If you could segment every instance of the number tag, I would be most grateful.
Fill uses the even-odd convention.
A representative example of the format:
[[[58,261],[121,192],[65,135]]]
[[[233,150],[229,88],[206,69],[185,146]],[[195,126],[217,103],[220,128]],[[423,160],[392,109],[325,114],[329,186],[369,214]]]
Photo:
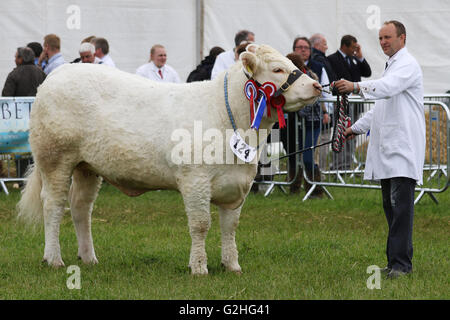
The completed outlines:
[[[233,152],[237,157],[243,161],[248,163],[252,161],[255,157],[256,153],[256,148],[249,146],[245,141],[236,130],[231,137],[230,142],[230,146]]]

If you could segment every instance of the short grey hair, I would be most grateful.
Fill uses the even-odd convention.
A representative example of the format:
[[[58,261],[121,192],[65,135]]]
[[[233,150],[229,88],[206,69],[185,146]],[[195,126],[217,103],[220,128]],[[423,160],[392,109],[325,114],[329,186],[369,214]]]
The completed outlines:
[[[34,63],[35,55],[32,49],[31,49],[27,47],[18,47],[17,50],[18,57],[22,58],[24,64],[29,63]]]
[[[324,35],[320,34],[321,33],[316,33],[311,36],[309,40],[310,40],[312,46],[314,47],[317,43],[321,42],[321,40],[325,38]]]
[[[93,44],[86,42],[81,44],[79,49],[79,53],[86,52],[91,52],[93,55],[95,52],[95,46]]]

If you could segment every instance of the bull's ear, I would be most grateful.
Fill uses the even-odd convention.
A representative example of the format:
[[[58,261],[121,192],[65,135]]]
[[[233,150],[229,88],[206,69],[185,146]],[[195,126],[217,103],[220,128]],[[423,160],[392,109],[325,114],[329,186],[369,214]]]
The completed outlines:
[[[247,72],[248,71],[252,76],[255,71],[256,71],[258,62],[258,59],[256,55],[250,52],[246,51],[240,54],[240,57],[239,57],[242,62],[243,66]]]
[[[254,53],[256,53],[256,49],[260,46],[254,43],[250,43],[248,46],[247,44],[246,51]]]

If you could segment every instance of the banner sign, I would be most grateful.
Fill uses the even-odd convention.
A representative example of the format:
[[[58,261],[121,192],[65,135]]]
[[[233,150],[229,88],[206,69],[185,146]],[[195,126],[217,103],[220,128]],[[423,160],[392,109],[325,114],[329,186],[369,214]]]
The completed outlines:
[[[35,98],[33,97],[0,97],[0,153],[27,153],[31,152],[28,140],[29,121],[31,108]]]

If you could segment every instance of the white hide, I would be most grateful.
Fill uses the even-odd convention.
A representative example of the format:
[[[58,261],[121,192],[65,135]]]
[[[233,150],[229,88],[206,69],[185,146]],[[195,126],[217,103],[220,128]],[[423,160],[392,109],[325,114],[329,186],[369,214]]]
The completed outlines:
[[[79,245],[78,254],[85,263],[97,263],[91,235],[91,211],[101,183],[101,177],[130,196],[136,196],[150,190],[163,189],[179,190],[182,194],[189,223],[192,245],[189,265],[193,274],[204,274],[208,273],[205,247],[205,238],[210,226],[210,202],[219,207],[222,242],[222,262],[229,271],[241,272],[235,240],[235,233],[242,205],[256,175],[256,157],[252,164],[174,164],[170,153],[179,142],[170,140],[174,130],[184,129],[194,137],[194,123],[201,121],[203,132],[214,128],[226,136],[225,130],[232,128],[225,106],[224,93],[224,73],[212,81],[177,84],[159,83],[112,68],[89,64],[73,64],[60,67],[51,74],[40,87],[30,117],[30,143],[35,163],[18,206],[20,217],[30,221],[44,217],[45,237],[44,259],[52,266],[63,266],[59,242],[59,225],[68,199]],[[262,45],[253,53],[247,52],[241,56],[244,65],[260,83],[271,81],[279,87],[295,67],[290,61],[270,47]],[[228,88],[229,102],[238,128],[249,129],[249,104],[242,91],[247,78],[242,70],[243,65],[239,62],[228,70]],[[287,103],[285,109],[295,110],[316,99],[320,92],[315,81],[303,75],[284,93]],[[277,119],[275,109],[272,109],[272,118],[262,120],[261,129],[270,129]],[[224,142],[224,155],[229,148],[228,141]]]

